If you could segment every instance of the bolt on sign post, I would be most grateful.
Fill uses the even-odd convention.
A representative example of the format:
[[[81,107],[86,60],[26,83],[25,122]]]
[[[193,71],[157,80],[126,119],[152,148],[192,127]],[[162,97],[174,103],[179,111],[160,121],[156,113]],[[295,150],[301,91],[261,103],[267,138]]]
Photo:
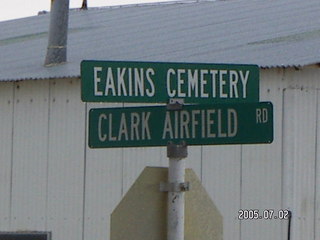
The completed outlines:
[[[167,103],[169,98],[183,98],[186,103],[195,103],[200,104],[207,103],[234,103],[259,102],[259,67],[256,65],[222,64],[168,63],[151,62],[105,61],[91,61],[85,60],[81,62],[81,96],[83,101],[88,102],[126,102]]]

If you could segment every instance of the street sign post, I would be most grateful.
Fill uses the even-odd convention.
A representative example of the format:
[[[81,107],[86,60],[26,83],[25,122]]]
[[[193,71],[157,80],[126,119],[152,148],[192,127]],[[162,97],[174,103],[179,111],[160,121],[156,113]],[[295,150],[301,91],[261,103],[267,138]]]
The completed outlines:
[[[113,61],[93,61],[85,60],[81,62],[81,97],[84,102],[134,102],[167,103],[169,98],[183,98],[186,103],[208,104],[217,103],[234,103],[259,102],[259,68],[257,65],[225,64],[172,63]]]
[[[89,147],[94,148],[127,147],[166,146],[170,140],[177,144],[184,140],[189,145],[241,144],[264,143],[271,143],[273,140],[273,107],[271,102],[261,102],[259,103],[233,104],[189,105],[184,105],[181,110],[169,110],[164,106],[141,107],[111,108],[91,109],[89,115]]]

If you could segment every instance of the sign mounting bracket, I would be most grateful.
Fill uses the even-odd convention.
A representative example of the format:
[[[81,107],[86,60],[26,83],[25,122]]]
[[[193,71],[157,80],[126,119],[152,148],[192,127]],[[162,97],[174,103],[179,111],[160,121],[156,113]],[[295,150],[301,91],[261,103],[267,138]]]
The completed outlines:
[[[170,110],[181,110],[184,104],[184,99],[180,98],[170,98],[168,103],[167,105],[167,109]]]

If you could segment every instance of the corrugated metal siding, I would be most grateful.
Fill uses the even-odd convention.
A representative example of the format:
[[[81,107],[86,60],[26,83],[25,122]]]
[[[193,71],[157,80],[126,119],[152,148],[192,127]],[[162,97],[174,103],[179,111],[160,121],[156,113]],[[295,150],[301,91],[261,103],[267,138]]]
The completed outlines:
[[[281,81],[279,81],[280,74],[275,70],[270,71],[262,71],[261,75],[260,98],[261,101],[271,101],[274,106],[274,143],[265,145],[243,145],[241,157],[241,205],[240,209],[246,210],[255,209],[259,210],[261,216],[266,209],[272,209],[276,212],[282,209],[281,194],[282,190],[281,186],[282,162],[281,156],[282,148],[282,136],[281,132],[282,124],[282,98]],[[241,220],[241,239],[245,240],[264,239],[271,239],[278,240],[283,239],[281,236],[281,222],[284,220]]]
[[[114,106],[118,104],[85,104],[80,101],[80,79],[71,80],[25,81],[14,83],[0,83],[0,159],[1,163],[0,174],[0,230],[52,230],[54,239],[67,238],[71,240],[92,240],[109,239],[110,227],[110,214],[145,166],[167,166],[166,149],[161,147],[141,149],[88,149],[86,137],[87,114],[90,108],[97,107]],[[251,240],[287,239],[287,220],[238,220],[238,209],[257,209],[261,211],[268,209],[279,210],[288,208],[293,211],[292,236],[291,240],[319,240],[319,181],[320,177],[319,150],[319,129],[317,125],[320,120],[319,101],[320,82],[318,81],[319,69],[305,68],[301,70],[285,69],[261,70],[261,101],[271,100],[274,104],[275,128],[275,140],[271,145],[233,146],[205,146],[189,147],[188,166],[193,168],[223,215],[224,220],[224,239]]]
[[[238,219],[238,212],[241,207],[241,146],[214,146],[212,147],[204,146],[202,154],[203,161],[202,168],[202,182],[205,188],[221,213],[223,217],[223,239],[232,239],[239,240],[241,239],[240,232],[240,222]]]
[[[119,202],[121,200],[122,192],[122,158],[121,150],[118,149],[106,151],[102,150],[91,150],[87,150],[86,172],[85,205],[84,234],[84,239],[109,239],[110,233],[110,214]]]
[[[285,113],[284,118],[284,154],[283,158],[288,169],[284,169],[284,175],[286,182],[284,193],[286,193],[284,197],[286,206],[293,211],[293,216],[294,226],[292,234],[294,239],[314,239],[315,228],[314,224],[315,218],[315,186],[316,142],[317,104],[317,91],[313,90],[291,89],[287,89],[284,94],[284,109]]]
[[[316,176],[315,195],[316,193],[315,202],[315,239],[320,239],[320,186],[320,143],[320,127],[318,126],[317,125],[317,129],[316,152],[317,152],[316,159]],[[319,122],[320,120],[320,90],[317,90],[317,122]]]
[[[109,239],[110,233],[110,215],[113,210],[121,199],[123,192],[123,154],[121,149],[89,149],[86,143],[86,164],[85,206],[84,233],[84,239]],[[87,113],[91,108],[98,107],[122,106],[122,104],[87,104]]]
[[[0,90],[0,154],[0,214],[0,226],[2,226],[2,230],[9,230],[10,222],[11,196],[11,192],[12,188],[11,184],[12,144],[13,113],[13,83],[6,83],[1,85]]]
[[[69,81],[60,80],[50,81],[50,94],[48,140],[48,174],[47,211],[47,228],[55,232],[54,239],[82,239],[83,219],[84,193],[84,167],[85,163],[84,159],[85,149],[85,131],[78,131],[85,128],[85,111],[84,104],[79,100],[80,84],[80,79],[67,80]]]
[[[16,83],[15,87],[13,133],[12,189],[11,216],[11,230],[24,230],[28,229],[37,230],[46,230],[45,222],[47,211],[47,195],[48,163],[47,159],[48,147],[48,130],[49,94],[48,87],[49,81],[41,81],[36,84],[33,80]]]

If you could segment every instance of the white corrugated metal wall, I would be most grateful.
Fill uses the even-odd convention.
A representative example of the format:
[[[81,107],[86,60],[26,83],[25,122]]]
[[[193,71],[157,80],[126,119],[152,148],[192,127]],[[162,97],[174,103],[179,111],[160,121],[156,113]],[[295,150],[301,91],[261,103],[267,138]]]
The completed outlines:
[[[112,106],[108,104],[85,104],[80,101],[80,79],[69,80],[43,80],[0,83],[0,231],[35,230],[43,230],[52,231],[54,240],[64,239],[77,240],[92,240],[109,239],[110,214],[125,193],[145,166],[167,166],[166,149],[161,147],[132,149],[88,149],[85,128],[89,109],[95,107]],[[248,240],[287,239],[287,220],[237,220],[239,209],[279,210],[288,208],[293,211],[292,240],[308,239],[315,240],[320,239],[320,174],[319,153],[320,131],[317,123],[320,119],[319,98],[320,85],[318,68],[304,68],[303,70],[285,69],[270,69],[261,71],[261,101],[272,101],[274,105],[275,127],[275,141],[269,145],[244,145],[189,147],[188,167],[192,167],[224,216],[224,240]]]

